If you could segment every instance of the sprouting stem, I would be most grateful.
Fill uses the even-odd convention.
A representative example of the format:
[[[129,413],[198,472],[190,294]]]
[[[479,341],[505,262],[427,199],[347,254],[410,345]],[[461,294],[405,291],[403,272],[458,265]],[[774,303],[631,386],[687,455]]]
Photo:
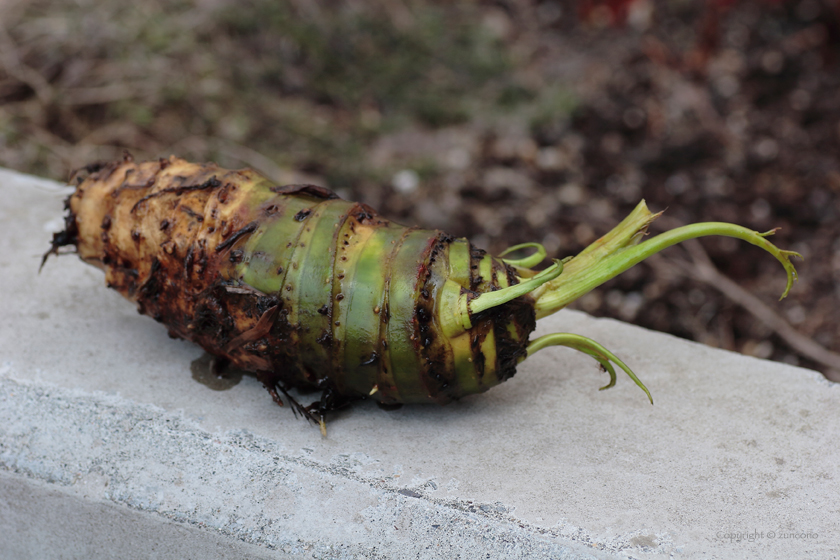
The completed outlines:
[[[652,220],[657,216],[650,213],[642,201],[630,216],[610,232],[566,263],[562,275],[542,286],[532,294],[536,301],[536,314],[538,319],[554,313],[608,280],[625,271],[648,257],[685,240],[713,235],[717,235],[741,239],[764,249],[779,260],[787,273],[787,285],[781,297],[786,297],[797,276],[790,259],[793,255],[802,258],[798,253],[781,250],[766,239],[773,231],[761,233],[733,224],[717,222],[710,222],[687,225],[661,234],[641,243],[637,243]]]
[[[547,346],[564,346],[572,348],[591,356],[596,359],[610,376],[610,382],[599,390],[603,390],[614,386],[616,382],[616,373],[611,363],[613,362],[626,372],[631,379],[646,393],[652,405],[653,403],[652,396],[646,387],[625,363],[600,344],[589,338],[579,335],[567,333],[553,333],[537,338],[527,346],[527,357]]]

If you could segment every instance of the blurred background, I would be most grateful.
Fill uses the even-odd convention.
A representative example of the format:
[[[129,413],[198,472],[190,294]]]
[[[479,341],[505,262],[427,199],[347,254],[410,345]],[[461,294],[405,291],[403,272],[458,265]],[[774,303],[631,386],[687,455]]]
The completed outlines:
[[[144,0],[1,0],[0,5],[0,166],[63,181],[72,169],[97,160],[118,159],[127,148],[138,159],[178,156],[233,167],[253,167],[279,183],[309,182],[328,186],[347,199],[364,201],[400,223],[443,229],[496,253],[513,244],[537,240],[555,257],[574,254],[616,224],[644,197],[652,211],[667,210],[652,232],[695,221],[731,221],[762,232],[780,226],[773,242],[807,257],[797,264],[801,277],[788,299],[778,303],[785,275],[775,259],[744,243],[717,237],[666,251],[583,297],[573,307],[727,349],[816,369],[840,382],[840,3],[836,0],[458,0]]]

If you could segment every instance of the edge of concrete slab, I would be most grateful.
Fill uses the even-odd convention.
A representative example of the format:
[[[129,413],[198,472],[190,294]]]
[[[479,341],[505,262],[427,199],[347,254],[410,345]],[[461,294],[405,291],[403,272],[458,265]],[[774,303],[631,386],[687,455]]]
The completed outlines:
[[[104,559],[161,558],[177,558],[188,560],[253,558],[258,560],[276,558],[272,551],[208,530],[202,530],[187,524],[169,521],[164,517],[101,500],[92,499],[74,486],[62,486],[0,470],[0,529],[4,535],[14,535],[0,540],[0,557],[7,559],[76,558]]]
[[[590,540],[583,531],[572,538],[519,521],[499,505],[430,498],[393,481],[375,481],[358,473],[354,462],[365,458],[349,456],[346,464],[325,464],[289,450],[281,444],[244,431],[210,433],[183,415],[111,395],[90,393],[10,380],[0,367],[0,467],[0,482],[5,510],[0,517],[0,527],[18,536],[0,545],[12,558],[40,557],[31,547],[45,543],[73,558],[135,558],[137,550],[114,549],[92,542],[109,534],[109,539],[125,538],[142,544],[151,531],[165,529],[163,538],[141,556],[179,559],[192,541],[215,535],[206,547],[220,558],[254,549],[239,547],[243,542],[293,557],[339,558],[489,557],[498,558],[599,558],[619,550]],[[90,520],[65,518],[76,507],[75,516],[94,515]],[[166,521],[184,524],[189,530],[173,529]],[[44,528],[24,521],[40,518]],[[31,499],[44,503],[33,512]],[[25,492],[18,484],[30,485]],[[375,547],[360,542],[377,542]]]

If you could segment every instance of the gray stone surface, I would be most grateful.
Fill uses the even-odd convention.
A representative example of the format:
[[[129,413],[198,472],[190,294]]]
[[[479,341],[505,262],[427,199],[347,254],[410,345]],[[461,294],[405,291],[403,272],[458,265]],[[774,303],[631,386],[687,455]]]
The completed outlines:
[[[278,554],[257,545],[249,544],[220,533],[197,528],[142,511],[126,508],[102,499],[100,494],[88,491],[88,481],[80,481],[73,485],[61,486],[0,471],[0,528],[4,536],[0,541],[0,557],[6,560],[23,559],[99,559],[174,558],[186,560],[224,559],[237,560],[244,558],[263,560],[275,559]]]
[[[595,337],[631,365],[653,392],[655,406],[624,376],[611,391],[596,391],[607,378],[589,358],[566,349],[546,349],[525,362],[515,378],[488,393],[445,407],[410,406],[388,413],[365,401],[333,416],[327,437],[275,404],[251,376],[227,391],[213,391],[191,379],[190,364],[202,354],[196,346],[167,338],[166,330],[105,287],[102,273],[70,256],[50,260],[40,275],[36,272],[51,233],[61,227],[61,186],[0,169],[0,502],[1,558],[688,558],[837,558],[840,553],[840,423],[840,389],[815,372],[728,353],[617,322],[568,311],[542,321],[539,332],[568,331]]]

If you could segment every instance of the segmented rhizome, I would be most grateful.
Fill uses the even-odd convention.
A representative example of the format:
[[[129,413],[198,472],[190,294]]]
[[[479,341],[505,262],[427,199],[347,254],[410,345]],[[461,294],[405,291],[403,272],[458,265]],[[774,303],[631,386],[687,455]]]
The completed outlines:
[[[70,181],[78,187],[69,200],[67,228],[60,244],[74,244],[82,259],[105,270],[108,285],[137,303],[139,311],[165,324],[172,335],[194,341],[209,352],[256,373],[268,387],[309,385],[351,399],[370,395],[385,403],[434,401],[441,403],[494,386],[512,375],[535,323],[534,305],[525,296],[479,315],[469,331],[444,332],[438,307],[468,294],[497,290],[519,281],[512,267],[472,246],[469,242],[437,231],[403,227],[382,218],[367,205],[343,201],[327,189],[310,185],[275,186],[252,171],[230,171],[173,159],[138,164],[130,160],[91,166],[77,172]]]
[[[426,402],[443,403],[486,390],[512,376],[519,361],[543,347],[562,344],[592,355],[609,373],[614,385],[616,363],[648,392],[626,365],[598,343],[578,335],[558,333],[528,341],[537,319],[552,313],[655,252],[689,238],[715,234],[741,238],[772,253],[788,270],[787,294],[795,277],[789,251],[781,251],[765,239],[771,232],[760,234],[732,224],[708,223],[681,227],[640,243],[655,216],[641,203],[620,225],[577,255],[538,271],[532,269],[545,258],[545,250],[534,242],[510,250],[535,249],[532,255],[517,259],[490,256],[465,240],[437,231],[401,226],[383,218],[365,204],[343,201],[326,188],[310,185],[278,186],[251,170],[229,171],[212,164],[192,164],[176,157],[138,164],[128,155],[121,161],[92,165],[75,172],[70,183],[77,188],[67,201],[65,230],[55,235],[48,255],[69,244],[82,259],[105,270],[108,285],[136,303],[139,311],[166,325],[173,336],[195,341],[210,353],[256,374],[280,403],[277,392],[301,386],[323,391],[321,400],[308,407],[294,406],[323,425],[323,413],[352,399],[370,397],[386,404]]]

